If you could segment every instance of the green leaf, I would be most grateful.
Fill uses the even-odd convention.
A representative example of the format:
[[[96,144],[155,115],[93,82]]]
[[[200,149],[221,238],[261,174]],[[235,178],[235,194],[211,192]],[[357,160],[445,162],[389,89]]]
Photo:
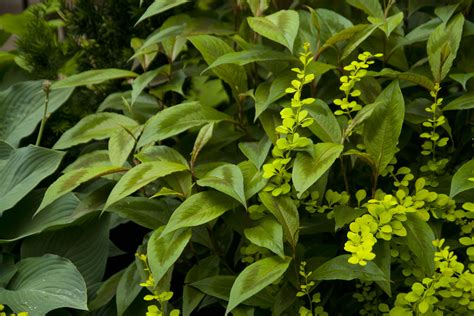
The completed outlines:
[[[217,218],[229,210],[235,207],[235,204],[232,199],[221,193],[213,191],[205,191],[193,195],[183,202],[173,213],[168,223],[163,232],[163,234],[167,234],[181,228],[198,226],[209,222]]]
[[[255,116],[254,121],[273,103],[281,98],[286,95],[285,89],[289,86],[291,81],[294,77],[294,73],[285,73],[277,75],[275,79],[270,83],[266,81],[260,84],[257,88],[255,92]]]
[[[474,92],[470,92],[468,93],[463,95],[455,99],[446,105],[443,109],[443,111],[458,110],[466,110],[474,108]]]
[[[45,232],[33,237],[28,238],[22,242],[21,251],[22,258],[31,257],[39,257],[46,254],[54,254],[69,259],[77,268],[83,277],[87,285],[90,286],[101,281],[104,275],[109,251],[109,216],[103,216],[99,218],[95,216],[80,225],[68,227],[50,232]]]
[[[104,207],[104,210],[113,204],[126,197],[153,181],[170,174],[181,171],[188,170],[187,166],[177,163],[165,161],[157,161],[155,162],[149,162],[140,164],[134,167],[124,174],[117,184],[114,187],[108,198]]]
[[[130,59],[137,58],[137,57],[147,53],[154,48],[152,46],[160,43],[167,39],[181,35],[186,28],[186,24],[181,24],[175,25],[169,27],[164,25],[154,32],[150,34],[140,47]],[[158,70],[152,72],[156,72]]]
[[[14,312],[27,312],[32,315],[45,315],[50,311],[58,308],[65,307],[87,310],[87,296],[85,283],[81,275],[74,265],[69,260],[53,255],[47,255],[40,257],[23,259],[16,266],[18,270],[14,277],[6,289],[0,287],[0,301],[4,304],[8,305]]]
[[[340,144],[342,137],[341,129],[334,114],[326,103],[320,99],[318,99],[313,103],[305,106],[305,110],[309,111],[309,114],[314,120],[313,124],[308,127],[314,135],[315,135],[324,142],[330,142]]]
[[[377,98],[374,103],[379,103],[374,109],[369,118],[365,120],[364,131],[364,143],[368,152],[375,162],[376,173],[379,174],[389,163],[395,155],[403,123],[405,109],[403,96],[397,81],[394,81],[387,86]]]
[[[474,159],[463,164],[456,172],[453,176],[451,184],[450,193],[450,197],[454,197],[460,193],[474,188],[474,181],[468,180],[474,178]]]
[[[238,144],[239,148],[246,157],[255,165],[257,169],[260,169],[267,157],[269,151],[272,144],[268,137],[264,135],[259,142],[242,142]]]
[[[300,198],[304,192],[320,178],[332,165],[341,153],[344,147],[343,145],[331,143],[319,143],[313,146],[313,156],[305,152],[298,152],[293,167],[292,177],[293,183],[298,193],[298,198]]]
[[[355,209],[349,206],[345,205],[338,205],[333,209],[335,222],[335,231],[339,230],[340,229],[346,225],[351,223],[352,222],[358,217],[365,213],[366,213],[366,211],[362,209]]]
[[[389,38],[391,33],[398,27],[403,20],[404,15],[403,12],[400,12],[396,14],[387,18],[383,17],[382,18],[368,17],[368,19],[372,24],[376,25],[386,34],[386,38]]]
[[[214,188],[216,190],[228,195],[232,197],[238,201],[245,207],[247,207],[244,189],[244,181],[242,173],[238,166],[231,164],[227,164],[218,167],[214,169],[209,172],[203,177],[198,180],[197,184],[201,186]]]
[[[349,280],[358,279],[362,281],[391,281],[386,279],[386,277],[382,270],[373,262],[369,261],[366,266],[351,264],[348,261],[350,255],[340,255],[325,262],[315,270],[311,276],[311,279],[316,280]]]
[[[134,72],[121,69],[110,68],[108,69],[101,69],[89,70],[66,78],[58,81],[54,82],[51,87],[52,90],[58,89],[75,87],[89,85],[99,84],[109,80],[125,78],[132,78],[138,75]]]
[[[156,76],[162,71],[164,71],[160,68],[154,70],[146,72],[142,74],[135,78],[132,84],[131,103],[131,107],[134,104],[138,97],[141,93]]]
[[[142,289],[142,288],[139,284],[142,282],[140,274],[138,270],[135,262],[132,262],[126,269],[119,281],[116,291],[116,297],[117,315],[120,316],[124,314],[127,309],[133,302],[136,298]]]
[[[143,163],[161,161],[165,161],[172,162],[188,166],[187,160],[176,150],[172,148],[167,146],[162,145],[160,146],[151,146],[145,148],[134,156],[138,159]]]
[[[30,146],[17,149],[11,153],[8,160],[0,171],[0,178],[4,180],[0,184],[0,216],[6,210],[12,207],[40,183],[44,179],[53,173],[58,167],[64,154],[60,152],[44,148],[28,145]]]
[[[190,0],[155,0],[147,9],[145,12],[136,23],[135,25],[143,21],[144,20],[161,13],[183,4],[189,1]]]
[[[142,126],[137,126],[130,129],[124,128],[126,127],[121,127],[114,132],[111,136],[108,143],[108,154],[111,164],[117,166],[123,166],[127,160],[134,148],[138,137],[142,130]]]
[[[56,227],[69,224],[84,214],[76,211],[80,201],[74,194],[70,193],[60,198],[48,206],[37,216],[33,216],[43,197],[44,191],[35,190],[30,193],[11,209],[3,214],[0,218],[0,243],[14,241],[32,235],[39,233],[51,227]]]
[[[352,6],[361,10],[369,16],[375,17],[381,19],[385,18],[384,17],[384,13],[380,4],[379,0],[346,0],[347,3]]]
[[[291,261],[291,258],[287,257],[284,260],[276,256],[268,257],[258,261],[245,268],[237,277],[232,287],[226,311],[226,315],[241,303],[277,280],[286,272]]]
[[[94,167],[77,169],[69,172],[65,174],[60,177],[52,184],[48,188],[46,192],[43,200],[40,206],[37,211],[38,214],[41,211],[47,206],[62,196],[72,191],[81,184],[93,179],[106,175],[114,173],[127,171],[128,169],[120,167],[114,166],[101,166],[99,167]]]
[[[14,84],[7,89],[0,92],[0,139],[4,140],[16,147],[19,143],[21,139],[32,134],[43,117],[44,108],[45,94],[42,89],[43,80],[37,81],[26,81]],[[63,105],[68,100],[74,89],[70,88],[49,92],[48,112],[53,113]]]
[[[320,41],[324,44],[330,37],[343,30],[349,28],[353,26],[352,22],[343,16],[331,10],[326,9],[322,8],[319,8],[315,10],[310,9],[313,22],[318,30],[321,38]]]
[[[184,249],[190,241],[192,235],[190,230],[192,229],[187,228],[183,229],[177,230],[167,234],[163,234],[161,229],[155,230],[148,241],[147,252],[147,256],[150,268],[154,278],[155,284],[157,284],[164,276],[180,256]]]
[[[244,234],[247,239],[254,244],[260,247],[266,248],[270,250],[279,256],[283,259],[285,258],[283,243],[283,230],[281,225],[274,219],[270,217],[266,217],[259,221],[257,225],[253,227],[245,229]]]
[[[122,276],[123,276],[124,270],[121,270],[113,275],[103,282],[100,285],[92,299],[90,297],[88,306],[90,311],[94,311],[105,306],[115,297],[118,284]]]
[[[385,274],[387,280],[391,280],[391,265],[392,259],[390,245],[390,241],[379,240],[375,245],[373,250],[376,255],[374,262]],[[375,281],[380,288],[390,297],[392,296],[391,285],[391,281]]]
[[[423,269],[426,275],[433,275],[435,268],[434,259],[436,250],[432,243],[436,238],[431,227],[416,214],[407,214],[408,219],[404,224],[407,231],[407,236],[404,238],[409,248],[415,256],[416,264]]]
[[[341,57],[340,60],[343,60],[349,56],[355,49],[359,47],[362,42],[364,41],[377,29],[378,25],[365,25],[362,29],[357,32],[352,36],[350,38],[345,46]]]
[[[56,143],[53,148],[56,149],[64,149],[93,140],[100,140],[108,138],[115,134],[118,129],[126,128],[131,129],[138,126],[137,122],[125,116],[114,113],[104,113],[90,114],[77,123],[76,125],[65,132]]]
[[[218,37],[207,35],[195,35],[188,38],[201,54],[208,65],[211,65],[218,58],[223,55],[234,52],[234,50],[224,41]],[[233,64],[225,64],[213,68],[213,72],[224,81],[229,84],[233,91],[241,93],[247,91],[247,76],[245,70],[242,66]]]
[[[248,200],[263,189],[267,185],[268,179],[263,178],[263,171],[261,170],[259,171],[253,163],[249,161],[242,161],[238,166],[243,174],[244,182],[245,194],[246,200]]]
[[[228,53],[219,57],[202,72],[204,72],[218,66],[225,64],[236,64],[242,66],[253,62],[270,61],[290,61],[295,60],[294,56],[290,54],[273,50],[268,48],[262,47],[256,47],[249,50]]]
[[[444,79],[449,72],[456,57],[462,36],[463,26],[465,18],[460,12],[447,24],[441,24],[430,34],[427,45],[428,58],[432,73],[435,81],[440,82]]]
[[[197,158],[200,152],[203,148],[210,140],[212,138],[214,127],[214,121],[203,126],[200,130],[196,138],[191,155],[191,164],[194,166]]]
[[[247,21],[250,27],[257,33],[288,48],[293,53],[293,45],[298,32],[299,24],[299,16],[297,12],[292,10],[282,10],[264,17],[248,17]]]
[[[154,116],[149,120],[145,126],[143,133],[139,141],[137,146],[140,147],[156,141],[160,141],[183,132],[193,127],[198,127],[211,122],[217,122],[225,120],[232,120],[232,118],[226,114],[220,112],[210,107],[204,106],[196,102],[189,102],[173,106],[165,109]]]
[[[469,72],[471,73],[461,73],[453,74],[449,75],[450,78],[461,84],[464,90],[466,90],[466,84],[473,76],[474,78],[474,72]]]
[[[293,200],[287,197],[274,197],[269,193],[265,192],[261,192],[259,196],[261,200],[264,205],[275,217],[280,223],[282,225],[285,238],[291,244],[293,248],[296,247],[297,242],[298,238],[299,222],[299,216],[297,208]]]

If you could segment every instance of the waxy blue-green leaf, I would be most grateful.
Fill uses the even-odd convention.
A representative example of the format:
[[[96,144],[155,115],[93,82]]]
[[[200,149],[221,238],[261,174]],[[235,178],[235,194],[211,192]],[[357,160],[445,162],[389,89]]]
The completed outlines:
[[[295,249],[297,242],[298,238],[299,222],[299,216],[297,208],[293,200],[287,197],[275,197],[269,193],[265,192],[261,192],[259,196],[261,200],[264,205],[275,217],[282,226],[285,238]]]
[[[341,129],[334,114],[327,104],[323,100],[318,99],[313,103],[305,106],[305,110],[309,111],[309,116],[311,116],[314,120],[313,124],[308,127],[311,131],[315,135],[324,142],[332,142],[337,144],[341,144],[342,134]]]
[[[66,259],[53,255],[46,255],[41,257],[27,258],[22,260],[16,264],[17,272],[7,288],[0,288],[0,301],[8,306],[16,313],[23,312],[27,312],[31,315],[45,315],[50,311],[58,308],[65,307],[73,308],[83,310],[87,310],[87,296],[86,285],[81,275],[73,263]]]
[[[166,11],[175,7],[183,4],[189,1],[190,0],[155,0],[147,9],[145,12],[136,23],[135,25],[139,23],[148,18]]]
[[[244,233],[245,237],[252,243],[260,247],[266,248],[270,250],[279,256],[284,259],[283,235],[283,231],[282,227],[276,220],[271,217],[266,217],[256,223],[258,224],[250,228],[245,228]]]
[[[11,85],[9,88],[0,92],[0,139],[6,141],[14,147],[18,146],[21,139],[33,133],[43,116],[44,108],[45,94],[42,89],[43,81],[25,81]],[[68,100],[74,89],[69,88],[59,90],[51,91],[49,95],[48,109],[48,113],[53,113],[63,105]]]
[[[118,166],[100,166],[98,167],[94,167],[77,169],[64,174],[60,177],[52,184],[48,188],[41,204],[37,211],[38,214],[41,211],[47,206],[62,196],[72,191],[81,184],[93,179],[106,175],[119,172],[124,172],[129,169]]]
[[[190,228],[179,229],[167,234],[162,233],[163,229],[160,228],[154,231],[148,242],[147,249],[147,257],[151,271],[153,275],[155,283],[156,284],[160,281],[179,257],[189,242],[192,236]]]
[[[244,181],[242,173],[238,166],[231,164],[227,164],[218,167],[214,169],[209,172],[203,177],[198,180],[197,184],[201,186],[214,188],[216,190],[228,195],[232,197],[238,201],[245,207],[247,207],[244,188]]]
[[[340,255],[324,263],[316,269],[313,272],[310,278],[313,280],[349,280],[358,279],[362,281],[389,281],[383,272],[374,262],[370,261],[364,266],[349,263],[348,260],[351,255]]]
[[[58,89],[75,87],[89,85],[99,84],[109,80],[127,78],[132,78],[138,75],[134,72],[121,69],[110,68],[108,69],[101,69],[89,70],[66,78],[58,81],[54,82],[51,87],[52,90]]]
[[[104,112],[105,113],[99,113],[86,116],[73,127],[66,131],[55,144],[53,148],[56,149],[64,149],[93,140],[100,140],[108,138],[115,134],[118,129],[125,128],[131,129],[139,125],[134,120],[120,114]]]
[[[11,208],[39,184],[44,179],[53,173],[58,168],[64,154],[54,150],[29,145],[29,146],[14,150],[10,155],[4,166],[0,171],[0,177],[2,180],[0,184],[0,215],[6,210]]]
[[[248,17],[247,21],[250,27],[257,33],[288,48],[293,53],[293,45],[298,32],[299,24],[299,16],[297,12],[292,10],[281,10],[264,17]]]
[[[271,256],[257,261],[244,269],[237,277],[232,287],[226,311],[226,315],[240,304],[280,278],[286,271],[291,261],[290,256],[283,259],[277,256]]]
[[[453,64],[453,62],[456,57],[462,36],[463,26],[465,20],[463,14],[459,13],[447,24],[444,23],[439,25],[430,35],[428,40],[427,47],[428,59],[431,69],[435,81],[440,82],[444,79],[449,72]]]
[[[344,147],[343,145],[331,143],[319,143],[313,146],[313,156],[305,152],[298,152],[293,167],[292,177],[293,183],[298,193],[298,197],[300,198],[304,192],[320,178],[332,165],[340,155]]]
[[[124,174],[117,184],[114,187],[108,198],[104,207],[104,210],[114,203],[128,196],[148,184],[157,179],[176,172],[188,170],[188,166],[177,163],[165,161],[158,161],[154,162],[143,163],[134,167]]]
[[[450,191],[450,197],[454,197],[458,194],[463,192],[474,188],[474,181],[468,179],[474,179],[474,159],[465,163],[457,170],[452,179]]]
[[[232,120],[232,118],[226,114],[220,112],[210,107],[203,106],[196,102],[189,102],[173,106],[165,109],[157,114],[148,121],[138,142],[138,147],[142,147],[147,144],[174,136],[191,128],[201,126],[211,122],[217,122],[225,120]]]
[[[193,195],[184,201],[173,213],[162,234],[168,234],[181,228],[198,226],[210,222],[236,206],[236,204],[233,199],[219,192],[211,191],[205,191]]]
[[[256,47],[251,49],[235,52],[228,53],[219,57],[202,72],[204,72],[218,66],[225,64],[236,64],[242,66],[253,62],[268,61],[290,61],[295,60],[294,56],[290,54],[262,47]]]
[[[246,157],[255,165],[259,170],[265,161],[269,151],[272,143],[267,136],[263,136],[259,142],[242,142],[238,144],[239,148]]]
[[[436,248],[433,246],[432,241],[436,239],[435,235],[429,224],[423,220],[416,214],[407,214],[408,220],[403,224],[407,231],[407,235],[404,239],[415,257],[414,260],[417,266],[422,268],[426,275],[433,275],[435,268],[435,260],[434,262]]]
[[[364,144],[369,155],[374,159],[376,171],[378,175],[389,163],[395,155],[401,132],[405,113],[404,99],[397,81],[394,81],[387,86],[377,98],[374,103],[379,103],[374,109],[370,117],[365,120],[364,131]]]

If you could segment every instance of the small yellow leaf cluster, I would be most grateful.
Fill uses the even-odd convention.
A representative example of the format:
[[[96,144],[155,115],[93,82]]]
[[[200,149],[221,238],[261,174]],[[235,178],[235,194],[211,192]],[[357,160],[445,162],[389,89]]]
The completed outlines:
[[[347,115],[350,119],[352,118],[351,113],[356,112],[362,109],[362,106],[354,100],[350,101],[349,97],[357,97],[361,95],[361,91],[357,89],[354,89],[356,83],[366,76],[368,66],[374,63],[373,58],[376,57],[381,57],[384,55],[380,53],[373,55],[368,51],[358,55],[358,60],[352,61],[350,65],[345,66],[343,70],[349,71],[349,75],[345,75],[340,78],[341,86],[338,88],[346,94],[342,99],[335,99],[333,103],[341,108],[335,111],[335,115]]]
[[[3,310],[5,310],[5,306],[1,304],[0,305],[0,316],[7,316],[7,313]],[[28,312],[20,312],[16,314],[14,313],[8,314],[11,316],[27,316],[28,314]]]
[[[301,98],[303,86],[312,82],[315,78],[313,74],[306,74],[307,67],[312,61],[309,43],[304,43],[304,50],[300,55],[299,59],[302,64],[303,68],[291,68],[297,75],[297,79],[291,81],[291,86],[284,91],[287,93],[293,93],[293,95],[290,106],[281,110],[280,114],[282,121],[282,125],[276,127],[276,131],[279,135],[276,145],[272,150],[272,154],[273,160],[263,166],[263,177],[271,180],[263,191],[271,191],[274,196],[284,195],[290,192],[291,188],[290,182],[292,174],[288,171],[291,167],[292,158],[291,153],[296,150],[300,150],[312,144],[310,139],[299,134],[297,130],[301,127],[308,127],[313,123],[313,119],[309,117],[309,111],[301,109],[305,106],[314,102],[315,98]]]

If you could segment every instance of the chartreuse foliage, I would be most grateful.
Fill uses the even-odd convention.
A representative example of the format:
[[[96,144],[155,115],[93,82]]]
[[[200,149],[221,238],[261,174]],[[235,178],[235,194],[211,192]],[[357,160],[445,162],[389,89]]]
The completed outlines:
[[[117,32],[121,29],[153,30],[148,36],[104,47],[87,38],[76,38],[83,50],[67,61],[53,82],[23,81],[18,68],[38,69],[41,57],[14,51],[1,53],[0,138],[0,314],[43,315],[57,309],[57,314],[80,315],[307,315],[469,315],[474,313],[474,163],[472,152],[474,27],[471,1],[352,0],[342,1],[195,1],[136,1],[135,20],[117,21],[95,13],[96,22]],[[62,133],[50,150],[40,141],[50,115],[79,90],[98,95],[105,91],[115,91],[100,103],[90,105],[99,109]],[[21,37],[31,16],[26,13],[0,16],[0,40],[10,33]],[[42,5],[44,24],[53,27],[84,18],[71,16],[63,22],[60,1],[46,1]],[[102,51],[105,57],[119,55],[112,47],[126,47],[129,54],[115,63],[95,58]],[[77,1],[79,11],[70,6],[67,14],[86,12],[90,1]],[[105,65],[79,73],[79,59],[94,65]],[[126,240],[127,255],[113,243]]]

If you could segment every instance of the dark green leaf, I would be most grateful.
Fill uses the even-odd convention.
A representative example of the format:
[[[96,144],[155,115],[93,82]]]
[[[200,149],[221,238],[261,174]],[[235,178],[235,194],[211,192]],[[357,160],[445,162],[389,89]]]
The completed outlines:
[[[450,196],[453,197],[460,193],[474,188],[474,181],[468,179],[474,179],[474,159],[465,163],[457,170],[452,179],[450,192]]]
[[[407,235],[404,239],[412,252],[415,256],[415,259],[417,266],[421,267],[427,275],[433,275],[435,268],[435,264],[434,259],[436,250],[432,243],[436,238],[430,226],[416,214],[407,214],[408,219],[405,223],[405,227],[407,231]]]

